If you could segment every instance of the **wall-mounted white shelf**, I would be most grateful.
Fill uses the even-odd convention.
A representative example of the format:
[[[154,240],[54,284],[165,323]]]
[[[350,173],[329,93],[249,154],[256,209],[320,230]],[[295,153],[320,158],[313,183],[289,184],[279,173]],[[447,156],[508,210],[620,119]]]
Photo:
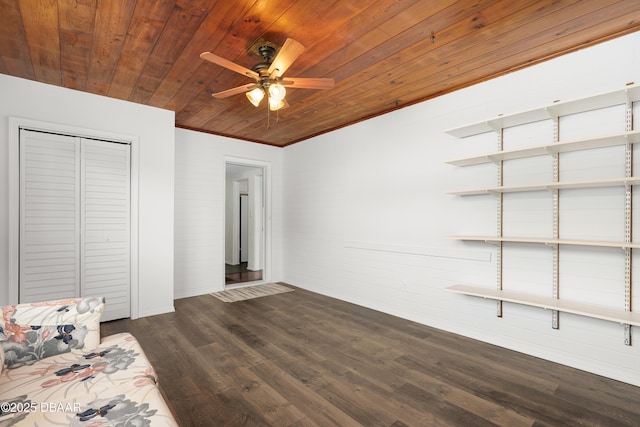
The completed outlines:
[[[593,318],[631,325],[640,326],[640,312],[632,312],[601,306],[533,295],[520,292],[483,288],[477,286],[459,285],[455,285],[445,289],[449,291],[461,294],[531,306],[537,307],[550,310],[555,310]]]
[[[586,188],[611,187],[633,185],[640,185],[640,177],[633,177],[631,178],[626,178],[602,180],[554,182],[530,185],[494,187],[451,191],[446,194],[463,196],[476,195],[508,193],[538,191],[552,191],[562,189],[573,189]]]
[[[552,313],[552,328],[559,329],[559,312],[568,312],[585,316],[623,323],[626,345],[631,345],[631,325],[640,326],[640,312],[632,312],[632,284],[631,280],[633,249],[640,249],[640,243],[632,243],[633,199],[632,187],[640,183],[640,176],[634,178],[633,169],[634,144],[640,143],[640,130],[634,127],[634,102],[640,101],[640,85],[628,85],[618,90],[573,100],[555,103],[531,110],[496,117],[492,119],[448,130],[448,134],[460,138],[491,132],[497,137],[497,152],[447,161],[448,164],[460,167],[491,163],[496,165],[497,182],[495,187],[489,187],[452,191],[447,194],[462,196],[491,194],[495,196],[496,203],[497,227],[496,236],[454,236],[449,238],[464,241],[478,241],[497,245],[496,260],[496,290],[458,284],[447,289],[451,291],[469,295],[497,300],[497,316],[502,317],[502,302],[504,301],[549,309]],[[619,310],[573,301],[560,300],[560,274],[561,245],[585,246],[604,248],[618,248],[624,258],[624,300],[620,302],[624,309]],[[560,235],[560,210],[561,198],[566,192],[558,190],[572,189],[624,186],[624,241],[598,241],[563,239]],[[552,253],[552,274],[549,281],[550,288],[549,297],[541,297],[508,290],[510,283],[503,283],[503,243],[546,245]],[[504,236],[504,193],[549,191],[552,203],[552,233],[550,238]],[[624,152],[624,177],[613,179],[601,179],[582,181],[560,181],[561,171],[561,153],[604,148],[622,146]],[[593,135],[589,138],[569,141],[561,141],[560,117],[611,107],[624,105],[625,132],[606,135]],[[504,161],[528,158],[538,156],[551,156],[552,182],[504,186]],[[553,141],[548,144],[508,150],[504,149],[505,128],[537,122],[549,119],[553,132],[545,140]]]
[[[512,114],[499,116],[492,119],[452,129],[445,131],[450,135],[461,138],[497,130],[508,127],[516,126],[573,114],[610,107],[640,100],[640,85],[630,85],[625,88],[588,97],[565,101],[561,101],[538,108]]]
[[[468,166],[480,164],[493,163],[505,160],[510,160],[549,155],[560,153],[617,146],[640,143],[640,130],[625,132],[592,138],[561,142],[513,150],[508,150],[477,156],[452,160],[445,162],[455,166]]]
[[[601,247],[640,249],[640,243],[609,241],[596,241],[582,240],[562,239],[527,237],[513,237],[481,236],[451,236],[449,239],[465,241],[477,241],[496,244],[500,242],[519,243],[544,244],[549,246],[562,245]]]

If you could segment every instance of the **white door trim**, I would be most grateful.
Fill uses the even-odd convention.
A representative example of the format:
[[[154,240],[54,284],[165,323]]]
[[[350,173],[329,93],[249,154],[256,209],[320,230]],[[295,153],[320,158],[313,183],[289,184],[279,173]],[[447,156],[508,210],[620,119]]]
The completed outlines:
[[[19,132],[21,128],[40,131],[65,134],[80,137],[127,143],[131,144],[131,265],[131,319],[139,318],[138,253],[138,224],[139,220],[138,207],[139,157],[139,140],[137,136],[121,134],[113,132],[90,129],[17,117],[9,117],[9,209],[9,283],[8,304],[17,304],[19,295],[19,218],[20,212],[19,187],[20,183],[19,154]]]

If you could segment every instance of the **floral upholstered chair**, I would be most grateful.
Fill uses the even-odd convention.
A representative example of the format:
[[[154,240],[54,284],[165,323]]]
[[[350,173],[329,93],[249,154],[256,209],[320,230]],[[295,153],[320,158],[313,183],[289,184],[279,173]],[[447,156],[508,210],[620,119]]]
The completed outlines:
[[[100,321],[105,305],[104,298],[78,298],[65,300],[7,306],[2,307],[2,320],[0,327],[0,427],[9,426],[62,425],[91,427],[125,425],[146,426],[150,425],[173,426],[177,425],[158,388],[154,370],[136,339],[127,333],[113,335],[100,340]]]

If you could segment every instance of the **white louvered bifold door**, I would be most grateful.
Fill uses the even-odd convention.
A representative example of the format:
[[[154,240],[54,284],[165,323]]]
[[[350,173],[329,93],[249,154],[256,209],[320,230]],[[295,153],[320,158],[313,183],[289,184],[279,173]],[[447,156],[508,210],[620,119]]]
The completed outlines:
[[[33,302],[54,299],[72,298],[78,296],[80,291],[80,233],[79,222],[80,206],[79,201],[80,175],[78,170],[80,150],[79,138],[21,130],[20,137],[20,253],[19,297],[20,302]]]
[[[60,299],[82,296],[105,296],[107,302],[102,321],[130,317],[130,145],[24,130],[20,131],[20,257],[19,299],[21,303]]]
[[[81,240],[81,296],[105,296],[107,302],[103,320],[111,320],[130,316],[130,145],[83,139],[81,153],[81,219],[83,234]]]

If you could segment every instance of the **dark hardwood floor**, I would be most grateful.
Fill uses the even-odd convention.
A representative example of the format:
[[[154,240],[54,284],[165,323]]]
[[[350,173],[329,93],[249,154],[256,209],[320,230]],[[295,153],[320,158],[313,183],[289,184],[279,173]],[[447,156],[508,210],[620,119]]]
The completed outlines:
[[[128,330],[136,336],[156,369],[163,394],[181,426],[448,426],[640,426],[640,388],[445,332],[297,288],[292,292],[235,303],[224,303],[209,295],[175,300],[176,312],[133,320],[128,319],[102,323],[103,336]]]
[[[225,281],[226,285],[232,285],[255,281],[262,280],[262,270],[258,270],[254,271],[247,268],[247,261],[236,265],[225,264]]]

